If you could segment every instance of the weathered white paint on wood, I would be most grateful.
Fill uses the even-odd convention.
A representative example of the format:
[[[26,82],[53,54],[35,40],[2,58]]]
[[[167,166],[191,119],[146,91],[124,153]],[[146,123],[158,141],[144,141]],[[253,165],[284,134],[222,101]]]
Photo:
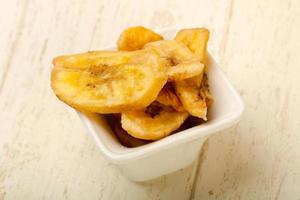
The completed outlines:
[[[246,105],[245,115],[239,125],[223,133],[210,138],[207,152],[199,174],[195,194],[196,199],[291,199],[300,200],[300,125],[299,121],[300,113],[300,81],[299,77],[300,53],[300,18],[299,11],[300,1],[278,1],[268,0],[266,1],[234,1],[229,21],[225,48],[221,54],[220,64],[241,93]]]
[[[299,1],[294,0],[281,1],[277,0],[257,1],[235,0],[209,1],[202,0],[180,1],[105,1],[55,0],[51,1],[25,0],[0,1],[1,12],[0,17],[0,190],[0,199],[176,199],[300,199],[300,125],[299,121],[300,113],[300,82],[298,77],[300,52],[300,26]],[[141,24],[157,29],[172,26],[184,27],[205,26],[211,30],[209,49],[241,93],[246,104],[245,116],[239,125],[210,138],[206,144],[199,160],[184,170],[144,183],[134,183],[128,180],[113,166],[104,159],[96,148],[73,110],[58,101],[50,89],[49,78],[52,58],[59,54],[79,52],[101,48],[114,42],[121,30],[128,26]]]

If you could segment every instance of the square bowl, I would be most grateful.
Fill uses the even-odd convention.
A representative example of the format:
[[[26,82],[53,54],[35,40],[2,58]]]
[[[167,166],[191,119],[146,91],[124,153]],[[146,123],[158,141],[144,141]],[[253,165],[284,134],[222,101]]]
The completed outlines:
[[[98,114],[84,114],[78,111],[79,116],[86,127],[90,136],[92,137],[96,145],[107,159],[112,163],[116,164],[126,176],[135,181],[144,181],[158,177],[178,170],[185,167],[193,162],[198,156],[201,149],[202,145],[208,136],[230,127],[239,121],[244,110],[244,106],[240,96],[222,72],[217,64],[208,52],[207,62],[208,68],[207,72],[210,89],[214,99],[214,103],[209,110],[207,122],[176,133],[154,142],[141,146],[133,148],[128,148],[120,144],[104,117]],[[167,39],[172,39],[179,29],[175,28],[169,28],[158,32]],[[116,49],[113,46],[105,49]]]

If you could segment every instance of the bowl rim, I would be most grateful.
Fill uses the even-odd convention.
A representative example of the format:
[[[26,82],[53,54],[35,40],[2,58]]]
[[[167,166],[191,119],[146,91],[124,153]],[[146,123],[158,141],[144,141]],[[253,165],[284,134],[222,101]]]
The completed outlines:
[[[89,117],[79,111],[76,110],[79,117],[83,123],[86,127],[90,135],[93,139],[103,154],[107,159],[113,163],[118,164],[123,164],[152,155],[160,151],[165,150],[180,144],[192,141],[196,139],[203,138],[227,128],[228,128],[236,123],[240,120],[245,108],[244,109],[244,104],[240,96],[228,79],[219,67],[218,63],[212,57],[208,51],[208,56],[213,63],[213,66],[225,83],[228,89],[234,97],[236,102],[235,112],[229,114],[223,119],[211,124],[207,123],[192,127],[188,129],[181,131],[159,140],[145,145],[133,148],[128,148],[122,145],[126,150],[122,153],[113,151],[103,142],[101,140],[93,126],[93,124],[89,118]],[[172,31],[176,32],[180,28],[173,27],[167,28],[156,31],[157,32],[163,34],[168,31],[170,32]],[[101,49],[111,49],[115,48],[115,45],[111,45],[106,48]]]

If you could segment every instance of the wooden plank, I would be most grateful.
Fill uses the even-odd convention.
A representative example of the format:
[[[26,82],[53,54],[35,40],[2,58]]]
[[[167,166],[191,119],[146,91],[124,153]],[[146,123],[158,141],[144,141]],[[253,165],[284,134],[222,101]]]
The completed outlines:
[[[299,133],[300,127],[299,121],[300,113],[299,103],[300,99],[299,65],[300,31],[300,18],[299,14],[300,2],[296,0],[280,1],[233,1],[232,10],[229,17],[227,37],[225,39],[223,49],[220,49],[221,60],[220,64],[241,93],[246,105],[245,115],[239,125],[210,138],[206,152],[198,174],[195,189],[194,199],[300,199],[299,187],[300,183],[300,137]]]

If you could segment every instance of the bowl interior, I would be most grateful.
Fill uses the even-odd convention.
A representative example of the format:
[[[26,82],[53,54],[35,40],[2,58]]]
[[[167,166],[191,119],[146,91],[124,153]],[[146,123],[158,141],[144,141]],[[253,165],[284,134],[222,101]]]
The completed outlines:
[[[160,140],[138,147],[132,148],[128,148],[120,144],[104,117],[98,114],[85,114],[78,112],[79,115],[97,145],[106,157],[111,160],[116,162],[132,158],[136,158],[142,156],[153,153],[180,143],[190,141],[197,138],[204,137],[212,133],[214,133],[220,130],[228,127],[238,121],[242,113],[244,107],[240,97],[220,69],[210,54],[208,54],[207,62],[208,68],[207,72],[210,89],[214,99],[214,102],[208,113],[209,122],[178,132]],[[167,29],[159,32],[167,39],[173,38],[178,29]],[[111,47],[106,49],[112,49]]]

